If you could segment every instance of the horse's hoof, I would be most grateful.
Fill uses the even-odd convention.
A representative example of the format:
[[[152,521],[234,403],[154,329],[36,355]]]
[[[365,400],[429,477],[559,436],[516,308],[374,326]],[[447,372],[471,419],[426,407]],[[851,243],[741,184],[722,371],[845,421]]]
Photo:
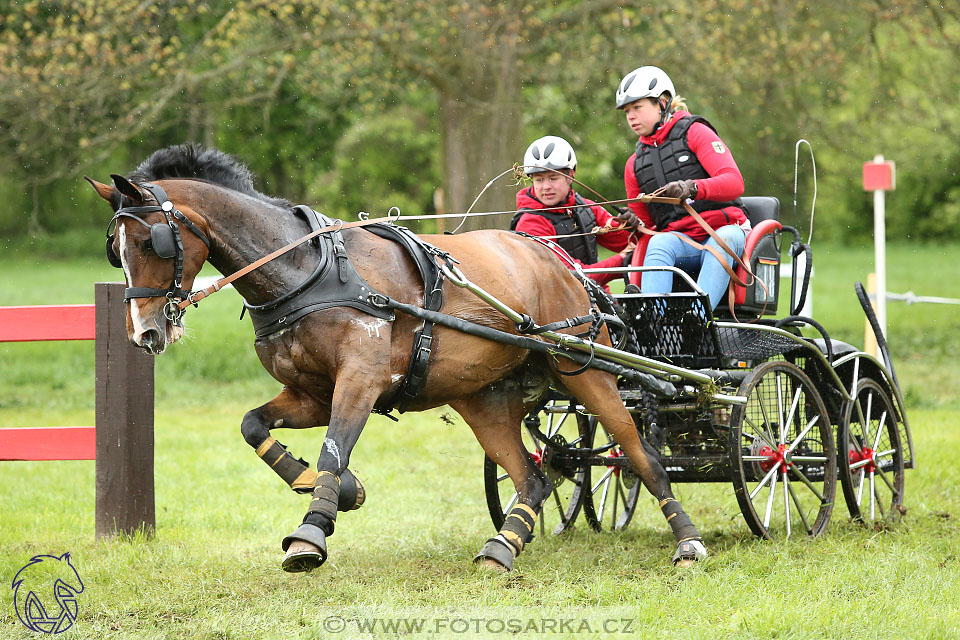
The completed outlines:
[[[283,570],[291,573],[308,572],[318,567],[324,562],[324,558],[318,547],[310,543],[300,540],[292,542],[282,561],[282,566]]]
[[[511,570],[493,559],[484,557],[477,561],[477,564],[482,568],[500,573],[507,573]]]
[[[672,560],[675,567],[680,568],[688,568],[696,564],[698,561],[707,557],[707,551],[701,540],[695,539],[691,540],[685,540],[679,543]]]
[[[478,555],[474,558],[474,562],[488,568],[496,569],[503,572],[512,571],[514,554],[511,548],[504,542],[497,538],[491,538],[486,543]]]
[[[308,572],[320,566],[326,560],[327,554],[325,538],[325,533],[317,526],[305,523],[282,541],[282,548],[286,553],[282,561],[282,569],[288,572]]]

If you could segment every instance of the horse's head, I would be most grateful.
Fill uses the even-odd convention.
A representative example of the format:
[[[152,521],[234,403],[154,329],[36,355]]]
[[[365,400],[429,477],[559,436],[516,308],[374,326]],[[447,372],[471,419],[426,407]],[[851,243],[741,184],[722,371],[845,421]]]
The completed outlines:
[[[108,228],[106,250],[108,259],[113,266],[123,269],[127,285],[125,296],[127,304],[127,331],[131,342],[155,355],[162,353],[167,345],[183,336],[182,311],[177,305],[189,295],[190,287],[210,252],[205,220],[184,203],[174,204],[167,197],[163,187],[155,183],[136,184],[118,175],[112,175],[114,187],[86,178],[101,197],[111,203],[115,214]]]

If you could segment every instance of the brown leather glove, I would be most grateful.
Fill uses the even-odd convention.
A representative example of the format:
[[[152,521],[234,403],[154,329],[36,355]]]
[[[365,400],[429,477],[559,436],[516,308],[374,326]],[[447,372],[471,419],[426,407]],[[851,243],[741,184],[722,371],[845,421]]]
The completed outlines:
[[[676,198],[680,198],[681,200],[692,199],[696,197],[698,190],[695,180],[683,180],[671,182],[664,186],[660,194],[665,197]]]
[[[620,223],[620,227],[632,231],[636,230],[642,223],[633,211],[628,209],[621,212],[615,219]]]

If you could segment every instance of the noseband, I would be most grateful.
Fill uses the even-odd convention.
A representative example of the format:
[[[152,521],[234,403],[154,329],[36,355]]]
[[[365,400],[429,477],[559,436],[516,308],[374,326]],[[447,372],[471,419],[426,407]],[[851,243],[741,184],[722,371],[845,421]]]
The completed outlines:
[[[140,186],[149,191],[157,201],[157,205],[133,206],[118,209],[108,225],[107,232],[106,252],[108,260],[113,267],[122,268],[122,262],[113,249],[114,236],[116,227],[110,228],[121,218],[128,218],[136,221],[150,230],[150,240],[144,243],[144,249],[152,249],[160,259],[174,259],[174,276],[169,289],[161,289],[142,287],[129,287],[125,289],[124,299],[163,297],[168,300],[163,310],[166,318],[179,326],[184,312],[179,306],[180,302],[190,299],[191,291],[182,289],[183,264],[184,252],[179,226],[174,219],[182,224],[199,238],[210,249],[210,242],[203,232],[180,211],[176,209],[160,186],[149,183],[145,183]],[[165,223],[148,224],[140,215],[161,211],[166,219]]]

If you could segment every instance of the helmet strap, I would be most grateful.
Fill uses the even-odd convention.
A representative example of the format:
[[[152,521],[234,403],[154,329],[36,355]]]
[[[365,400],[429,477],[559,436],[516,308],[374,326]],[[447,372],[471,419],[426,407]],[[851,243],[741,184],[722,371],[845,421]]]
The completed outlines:
[[[669,117],[669,102],[661,97],[657,99],[657,103],[660,109],[660,119],[654,127],[651,135],[656,132],[659,128],[665,124]]]

